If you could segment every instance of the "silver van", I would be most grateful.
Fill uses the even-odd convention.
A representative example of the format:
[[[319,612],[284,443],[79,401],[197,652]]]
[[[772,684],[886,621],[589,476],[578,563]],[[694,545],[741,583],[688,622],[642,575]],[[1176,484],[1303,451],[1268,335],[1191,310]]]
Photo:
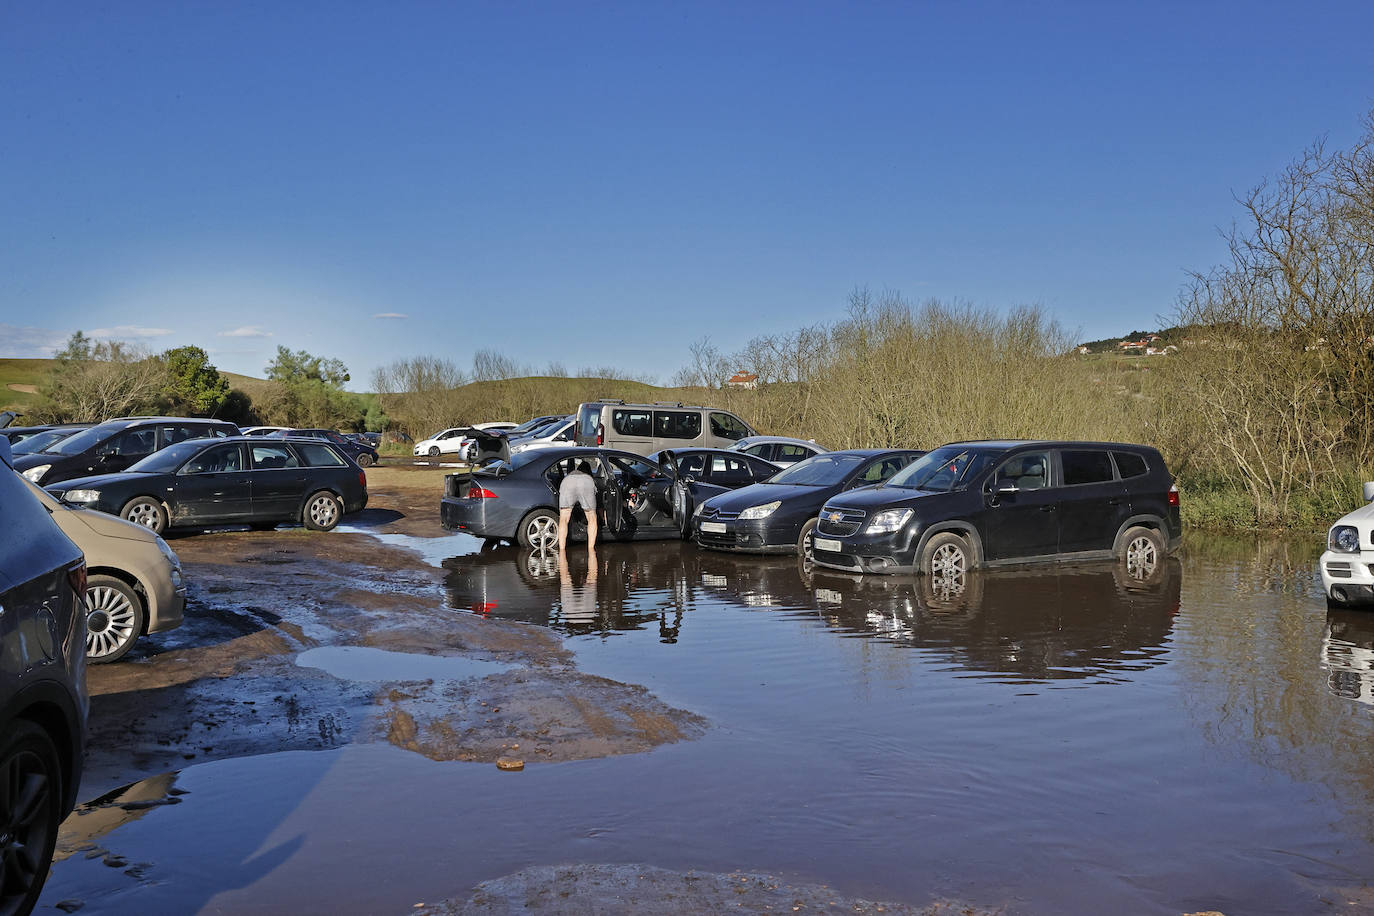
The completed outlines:
[[[748,424],[731,412],[716,408],[661,402],[649,404],[628,404],[622,400],[602,400],[580,404],[577,416],[576,444],[580,446],[599,446],[625,450],[646,456],[662,450],[690,447],[727,448],[740,439],[757,434]]]

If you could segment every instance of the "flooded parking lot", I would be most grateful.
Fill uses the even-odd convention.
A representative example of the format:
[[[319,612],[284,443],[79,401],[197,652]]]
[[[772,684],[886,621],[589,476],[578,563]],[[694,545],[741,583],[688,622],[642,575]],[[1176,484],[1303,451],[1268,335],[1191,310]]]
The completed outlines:
[[[202,753],[118,791],[88,780],[94,802],[72,817],[39,911],[80,904],[85,912],[394,912],[468,893],[475,884],[541,866],[637,865],[705,875],[768,874],[827,894],[794,897],[806,910],[861,898],[923,906],[946,899],[1005,913],[1373,913],[1374,838],[1371,834],[1374,613],[1328,612],[1314,583],[1315,551],[1283,543],[1191,538],[1184,555],[1137,579],[1115,564],[976,574],[961,582],[820,575],[789,559],[716,555],[679,543],[602,545],[593,564],[580,547],[566,561],[508,547],[483,551],[473,538],[419,538],[412,532],[375,541],[368,533],[341,534],[331,546],[335,583],[311,586],[299,563],[261,564],[263,581],[282,592],[298,574],[314,605],[264,602],[245,618],[242,595],[212,570],[227,551],[288,549],[247,532],[204,547],[194,621],[131,663],[153,672],[193,665],[199,651],[250,638],[263,661],[227,673],[189,672],[175,701],[196,704],[195,690],[271,708],[244,728],[269,730],[295,698],[299,740]],[[344,571],[405,556],[422,574]],[[493,765],[498,756],[519,757],[525,769],[511,774]],[[133,701],[97,694],[94,714]],[[303,561],[320,538],[290,544]],[[224,620],[256,620],[239,635]],[[367,586],[388,600],[362,601]]]

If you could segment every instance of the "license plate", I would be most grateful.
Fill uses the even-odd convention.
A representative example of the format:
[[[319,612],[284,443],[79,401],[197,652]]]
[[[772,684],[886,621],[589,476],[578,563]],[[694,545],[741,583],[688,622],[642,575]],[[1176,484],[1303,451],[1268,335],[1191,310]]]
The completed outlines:
[[[818,600],[826,603],[835,604],[843,604],[843,596],[837,591],[830,589],[821,588],[816,590],[815,595]]]
[[[727,532],[727,525],[719,522],[701,522],[700,527],[701,531],[705,533],[713,533],[722,534]]]
[[[813,538],[813,549],[831,552],[839,552],[841,548],[841,542],[837,540],[825,538]]]

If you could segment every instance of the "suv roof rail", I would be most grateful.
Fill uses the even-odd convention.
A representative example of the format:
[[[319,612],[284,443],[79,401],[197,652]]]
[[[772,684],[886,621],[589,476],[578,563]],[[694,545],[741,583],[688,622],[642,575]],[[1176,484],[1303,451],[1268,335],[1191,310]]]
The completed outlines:
[[[680,408],[686,406],[680,401],[675,402],[663,401],[652,402],[653,406],[659,406],[676,407]]]
[[[609,398],[603,397],[598,399],[596,403],[617,404],[623,405],[627,402],[622,398]]]

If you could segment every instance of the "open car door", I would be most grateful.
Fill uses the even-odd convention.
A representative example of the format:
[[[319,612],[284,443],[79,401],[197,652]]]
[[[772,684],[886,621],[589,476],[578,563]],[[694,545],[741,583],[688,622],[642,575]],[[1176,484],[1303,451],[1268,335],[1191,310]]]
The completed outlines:
[[[617,479],[604,458],[597,458],[596,483],[604,515],[603,525],[618,538],[626,526],[623,515],[624,495]]]

